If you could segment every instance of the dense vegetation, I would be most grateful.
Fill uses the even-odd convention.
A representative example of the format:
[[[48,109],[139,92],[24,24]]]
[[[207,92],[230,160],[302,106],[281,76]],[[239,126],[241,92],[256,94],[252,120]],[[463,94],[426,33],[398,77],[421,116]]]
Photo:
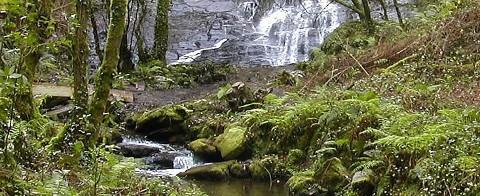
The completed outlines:
[[[418,6],[421,12],[418,16],[396,22],[389,21],[386,13],[382,21],[374,21],[369,14],[368,1],[336,1],[360,15],[360,21],[347,22],[331,34],[324,43],[312,52],[310,61],[299,63],[297,71],[282,71],[268,85],[254,87],[246,81],[223,85],[217,93],[204,99],[166,106],[143,112],[124,113],[124,104],[108,99],[111,88],[126,88],[133,83],[144,82],[148,89],[187,88],[200,84],[224,80],[235,69],[221,65],[165,65],[165,20],[168,1],[158,1],[161,21],[157,22],[155,55],[148,55],[134,71],[116,73],[121,58],[127,6],[127,0],[111,0],[109,34],[98,70],[87,69],[86,40],[87,15],[92,9],[88,1],[78,0],[68,10],[78,14],[67,21],[68,28],[61,27],[52,7],[55,1],[0,1],[0,127],[0,194],[13,195],[205,195],[197,187],[177,178],[165,179],[137,174],[134,170],[142,165],[138,160],[116,155],[114,142],[119,132],[127,129],[141,133],[148,132],[151,126],[173,129],[182,138],[175,141],[186,143],[193,152],[220,163],[193,169],[181,174],[182,177],[213,180],[233,178],[251,178],[265,181],[284,180],[292,193],[299,195],[478,195],[480,191],[480,32],[480,5],[475,1],[419,1]],[[50,81],[53,77],[58,82],[74,86],[74,107],[67,122],[57,121],[41,112],[49,97],[33,97],[32,84],[41,81]],[[89,98],[87,85],[93,83],[94,93]],[[91,83],[87,75],[90,71],[96,73]],[[73,78],[56,72],[73,73]],[[66,62],[70,67],[61,66]]]

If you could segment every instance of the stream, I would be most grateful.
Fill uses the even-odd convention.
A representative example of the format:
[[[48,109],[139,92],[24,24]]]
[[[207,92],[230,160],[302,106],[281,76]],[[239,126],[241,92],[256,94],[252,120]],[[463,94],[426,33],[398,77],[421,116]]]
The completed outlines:
[[[179,145],[159,143],[145,139],[140,136],[124,136],[122,142],[117,145],[124,156],[129,157],[133,157],[142,160],[146,165],[142,168],[137,168],[135,172],[149,176],[172,177],[193,167],[209,164],[197,157],[190,151],[184,147]],[[265,196],[273,195],[277,196],[288,195],[288,190],[283,182],[256,181],[249,179],[233,179],[226,181],[189,180],[196,185],[209,195],[214,196]]]

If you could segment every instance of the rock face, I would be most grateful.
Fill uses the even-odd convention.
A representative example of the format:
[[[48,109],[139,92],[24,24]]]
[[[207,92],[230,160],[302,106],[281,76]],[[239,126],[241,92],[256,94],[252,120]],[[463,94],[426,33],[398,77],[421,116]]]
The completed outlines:
[[[245,128],[241,127],[232,127],[227,129],[226,129],[224,133],[217,137],[214,144],[220,152],[223,160],[230,160],[235,159],[241,156],[245,151],[247,147],[248,138],[247,137],[247,131]]]
[[[173,0],[169,15],[169,33],[167,59],[167,63],[197,63],[231,64],[252,66],[263,65],[285,65],[302,61],[307,59],[312,48],[320,45],[326,36],[343,22],[357,17],[339,5],[326,0],[306,0],[300,1],[280,0]],[[155,30],[157,6],[157,0],[139,0],[129,4],[129,19],[127,25],[127,48],[131,54],[133,63],[139,63],[139,52],[151,53],[155,43]],[[95,9],[94,18],[97,33],[90,31],[90,64],[98,65],[100,61],[96,48],[103,49],[107,33],[108,16],[105,9]],[[373,17],[380,18],[382,11],[377,4],[372,2]],[[387,2],[390,18],[395,19],[395,14],[391,2]],[[406,17],[413,14],[404,6],[402,10]],[[99,1],[95,2],[95,7],[108,7]],[[400,0],[401,5],[415,0]],[[97,45],[95,39],[99,41]]]

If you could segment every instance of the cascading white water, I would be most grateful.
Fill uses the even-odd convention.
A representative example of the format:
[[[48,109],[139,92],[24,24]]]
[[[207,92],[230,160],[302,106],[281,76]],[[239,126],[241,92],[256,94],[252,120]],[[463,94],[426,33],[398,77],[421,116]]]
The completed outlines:
[[[174,176],[181,172],[183,172],[197,165],[202,163],[195,160],[192,152],[180,146],[173,145],[169,144],[162,144],[146,140],[140,137],[136,136],[124,136],[122,141],[121,146],[143,146],[152,148],[157,149],[159,154],[174,154],[175,156],[173,160],[173,168],[169,169],[162,169],[158,170],[146,169],[138,168],[136,171],[140,173],[151,175],[160,176]]]
[[[263,16],[255,27],[257,32],[264,35],[253,41],[252,46],[260,46],[264,48],[265,52],[265,59],[268,59],[272,65],[285,65],[307,60],[311,49],[320,45],[328,34],[340,25],[340,20],[337,13],[339,8],[329,0],[305,0],[290,4],[277,5]],[[256,9],[249,8],[244,11],[251,11],[256,15]]]
[[[189,156],[183,156],[175,157],[173,164],[173,168],[176,169],[188,169],[194,166],[194,161],[193,156],[190,152]]]
[[[186,54],[180,57],[176,62],[172,63],[172,65],[179,64],[186,64],[191,63],[201,55],[203,51],[212,50],[220,48],[228,39],[223,39],[218,42],[212,47],[200,49]]]

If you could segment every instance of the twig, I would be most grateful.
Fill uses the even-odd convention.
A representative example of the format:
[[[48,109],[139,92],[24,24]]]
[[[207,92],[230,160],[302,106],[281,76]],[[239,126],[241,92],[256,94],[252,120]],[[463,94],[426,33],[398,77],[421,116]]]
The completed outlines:
[[[368,75],[366,76],[370,76],[370,75],[360,62],[347,50],[345,50],[351,58],[353,58],[357,64],[358,66],[359,64],[359,67]]]
[[[270,184],[268,185],[270,186],[269,189],[270,191],[272,188],[272,183],[273,183],[271,174],[267,168],[261,164],[259,164],[261,167],[265,169],[265,172],[266,170],[269,175]]]
[[[352,67],[346,67],[348,68],[344,69],[331,77],[331,78],[324,83],[324,86],[327,86],[331,81],[337,77],[342,74],[350,68]]]

